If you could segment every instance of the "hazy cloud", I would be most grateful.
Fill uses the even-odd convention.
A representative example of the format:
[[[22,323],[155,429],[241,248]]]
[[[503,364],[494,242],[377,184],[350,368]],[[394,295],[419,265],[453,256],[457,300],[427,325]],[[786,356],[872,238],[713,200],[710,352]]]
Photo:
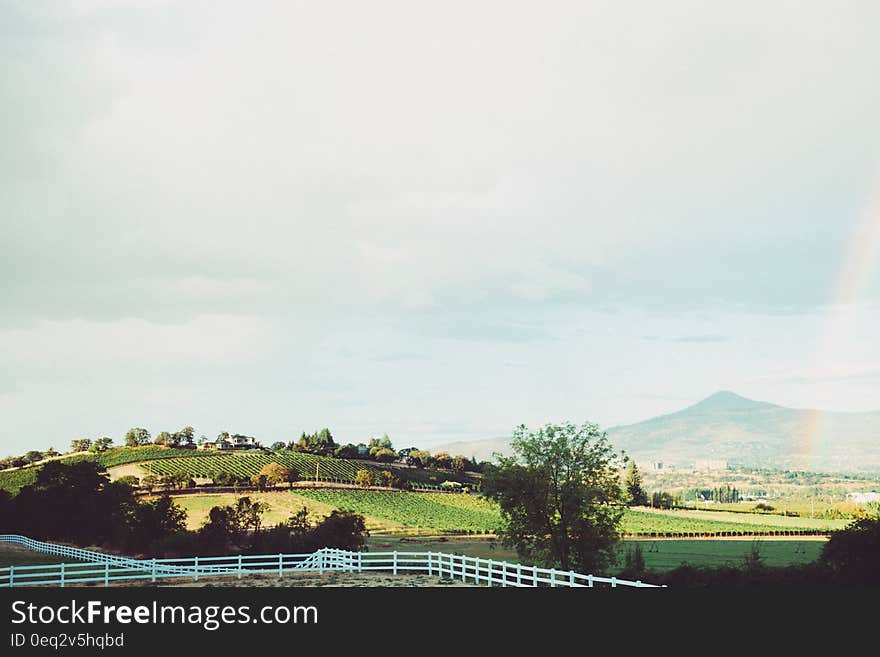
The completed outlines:
[[[877,314],[867,310],[856,322],[829,308],[846,272],[861,277],[854,306],[879,298],[880,272],[868,254],[849,268],[866,208],[880,181],[880,86],[876,81],[880,6],[872,2],[788,6],[754,1],[718,6],[694,1],[514,4],[498,2],[259,3],[72,0],[68,3],[12,2],[0,6],[0,312],[1,365],[16,385],[0,399],[6,419],[1,440],[24,446],[35,424],[59,446],[73,434],[122,432],[132,423],[195,427],[209,434],[234,424],[244,431],[290,437],[325,423],[352,434],[395,430],[428,441],[503,435],[521,421],[537,425],[556,417],[628,422],[722,388],[748,387],[781,404],[796,394],[783,382],[747,383],[813,362],[876,362]],[[868,404],[871,390],[855,381],[837,391],[816,386],[805,397],[843,406]],[[643,397],[662,387],[669,403]]]

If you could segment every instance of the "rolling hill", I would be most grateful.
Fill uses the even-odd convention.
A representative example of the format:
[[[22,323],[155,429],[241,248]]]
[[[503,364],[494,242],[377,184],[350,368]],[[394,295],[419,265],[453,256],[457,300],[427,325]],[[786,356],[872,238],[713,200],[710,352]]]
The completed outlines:
[[[614,448],[625,450],[641,464],[658,461],[679,467],[691,467],[696,460],[725,460],[732,465],[797,470],[837,472],[880,472],[880,411],[851,413],[789,408],[766,402],[752,400],[728,391],[721,391],[683,410],[632,424],[606,429]],[[509,453],[509,438],[494,438],[481,441],[454,443],[434,447],[432,451],[448,451],[487,460],[493,451]]]

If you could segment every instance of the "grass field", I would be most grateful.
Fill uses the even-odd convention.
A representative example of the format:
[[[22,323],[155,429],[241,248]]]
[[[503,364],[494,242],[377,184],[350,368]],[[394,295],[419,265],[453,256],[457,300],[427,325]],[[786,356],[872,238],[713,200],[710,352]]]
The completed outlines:
[[[5,545],[0,545],[0,567],[16,566],[23,565],[35,565],[52,564],[64,562],[70,563],[77,560],[67,557],[63,557],[36,552],[15,546]]]
[[[249,498],[268,504],[270,509],[263,515],[263,524],[267,527],[283,522],[306,506],[311,516],[312,522],[316,522],[333,511],[335,507],[310,498],[287,492],[272,492],[270,493],[245,493]],[[187,512],[187,529],[196,530],[205,522],[212,507],[233,505],[237,497],[242,496],[229,493],[217,494],[191,495],[172,496],[175,502]],[[403,526],[385,519],[365,516],[367,530],[374,534],[397,533],[406,530]]]
[[[745,555],[751,551],[753,539],[697,539],[693,540],[675,539],[624,539],[621,544],[619,564],[605,574],[618,574],[623,567],[623,554],[640,544],[647,569],[661,572],[669,571],[684,563],[698,567],[741,566]],[[517,562],[521,561],[513,549],[504,546],[492,537],[455,536],[451,537],[405,537],[371,536],[368,540],[369,549],[376,551],[384,550],[415,551],[427,550]],[[796,539],[768,537],[753,540],[767,566],[781,566],[803,564],[814,561],[819,555],[825,539]]]

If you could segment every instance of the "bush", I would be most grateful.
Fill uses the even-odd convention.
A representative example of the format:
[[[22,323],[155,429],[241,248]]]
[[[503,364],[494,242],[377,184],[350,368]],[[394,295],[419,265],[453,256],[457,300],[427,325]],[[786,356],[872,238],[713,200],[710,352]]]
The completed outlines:
[[[880,584],[880,536],[880,518],[867,518],[853,522],[844,529],[833,533],[831,537],[823,547],[820,562],[828,567],[846,583],[875,586]]]

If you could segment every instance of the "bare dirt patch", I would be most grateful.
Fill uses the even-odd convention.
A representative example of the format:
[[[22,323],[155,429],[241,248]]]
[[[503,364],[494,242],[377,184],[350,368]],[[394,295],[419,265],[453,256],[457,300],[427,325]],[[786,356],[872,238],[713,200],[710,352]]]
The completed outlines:
[[[240,580],[236,576],[202,577],[197,582],[190,579],[177,579],[159,580],[155,583],[148,581],[134,581],[115,584],[111,582],[110,586],[161,587],[214,587],[218,588],[231,587],[284,587],[303,588],[326,587],[346,587],[350,588],[375,587],[474,587],[474,583],[466,583],[446,577],[431,576],[424,574],[408,574],[394,575],[390,573],[353,573],[329,572],[322,574],[310,572],[285,574],[281,579],[275,574],[245,574]]]

